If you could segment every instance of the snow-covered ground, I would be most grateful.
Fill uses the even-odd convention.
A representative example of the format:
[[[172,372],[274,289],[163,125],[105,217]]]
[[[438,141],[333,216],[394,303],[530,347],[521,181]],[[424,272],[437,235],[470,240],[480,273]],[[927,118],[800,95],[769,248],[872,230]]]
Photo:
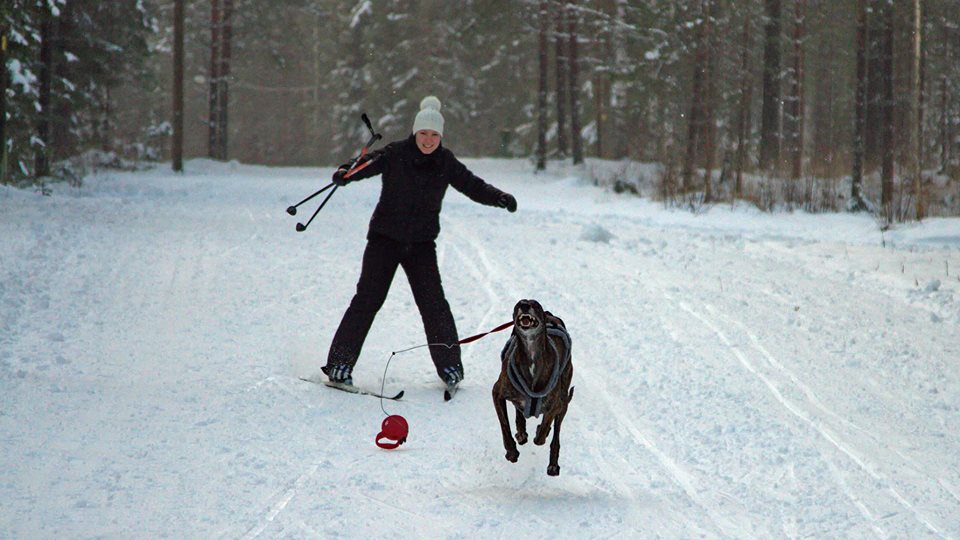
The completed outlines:
[[[534,175],[525,161],[466,160],[473,171],[519,198],[518,213],[476,205],[452,190],[446,198],[438,249],[445,287],[462,337],[505,323],[517,299],[532,297],[565,320],[573,338],[576,394],[562,429],[561,477],[547,477],[548,447],[522,446],[518,464],[506,462],[491,397],[505,332],[463,347],[467,378],[455,400],[446,404],[425,348],[393,356],[385,383],[387,391],[407,390],[403,401],[384,403],[388,412],[408,418],[410,441],[394,452],[373,446],[384,414],[375,398],[350,395],[298,380],[316,374],[356,283],[368,219],[379,192],[378,178],[342,188],[304,234],[293,231],[316,207],[309,202],[294,219],[283,210],[322,185],[331,170],[266,168],[197,160],[182,178],[164,170],[91,176],[79,191],[61,186],[51,198],[0,187],[0,538],[386,538],[960,538],[960,219],[929,220],[880,234],[872,217],[856,215],[761,214],[746,207],[717,207],[700,216],[604,191],[563,172]],[[390,352],[423,343],[423,327],[401,272],[368,340],[354,378],[363,387],[378,388]]]

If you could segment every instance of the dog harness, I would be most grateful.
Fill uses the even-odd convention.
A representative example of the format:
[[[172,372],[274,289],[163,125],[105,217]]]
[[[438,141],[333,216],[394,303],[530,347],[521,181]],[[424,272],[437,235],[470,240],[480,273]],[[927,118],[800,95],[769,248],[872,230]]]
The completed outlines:
[[[542,414],[543,400],[558,384],[560,376],[570,362],[571,356],[571,338],[564,328],[548,323],[546,335],[561,338],[566,346],[566,353],[562,359],[554,364],[554,369],[549,382],[544,390],[535,392],[528,386],[516,364],[516,355],[519,340],[513,335],[507,341],[501,353],[501,359],[508,359],[507,370],[508,379],[516,390],[524,396],[522,412],[525,418],[538,417]],[[547,339],[556,359],[559,355],[553,340]]]

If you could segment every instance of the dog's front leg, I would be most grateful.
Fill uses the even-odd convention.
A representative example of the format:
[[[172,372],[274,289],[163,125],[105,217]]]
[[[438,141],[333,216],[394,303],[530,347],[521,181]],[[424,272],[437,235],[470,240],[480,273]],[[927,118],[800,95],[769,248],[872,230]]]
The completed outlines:
[[[565,416],[567,409],[567,403],[564,403],[561,410],[556,416],[554,422],[554,431],[552,440],[550,446],[550,457],[547,472],[548,476],[559,476],[560,472],[560,467],[558,462],[560,449],[560,434],[561,424]]]
[[[544,444],[550,432],[554,417],[545,413],[544,418],[538,427],[533,443],[539,446]]]
[[[506,451],[505,457],[509,461],[514,463],[517,462],[519,455],[515,442],[511,433],[507,411],[507,403],[498,390],[496,385],[493,390],[493,399],[501,429],[504,447]]]
[[[528,440],[528,435],[526,431],[526,419],[522,412],[519,408],[515,408],[516,418],[516,427],[517,431],[516,436],[516,442],[520,445],[524,445]]]

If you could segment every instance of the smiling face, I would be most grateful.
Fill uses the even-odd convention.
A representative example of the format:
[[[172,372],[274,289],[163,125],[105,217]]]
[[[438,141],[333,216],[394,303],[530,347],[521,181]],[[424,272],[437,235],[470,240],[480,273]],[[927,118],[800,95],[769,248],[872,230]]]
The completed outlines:
[[[423,129],[416,132],[415,135],[416,143],[419,150],[424,154],[428,155],[435,151],[439,147],[441,136],[438,132],[430,129]]]

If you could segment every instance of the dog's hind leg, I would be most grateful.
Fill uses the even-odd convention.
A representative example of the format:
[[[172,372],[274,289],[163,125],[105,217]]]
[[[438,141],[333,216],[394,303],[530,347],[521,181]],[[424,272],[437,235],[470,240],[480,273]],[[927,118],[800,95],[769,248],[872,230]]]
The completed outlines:
[[[555,423],[553,437],[550,446],[550,459],[547,471],[548,476],[559,476],[560,472],[560,467],[558,462],[560,449],[560,435],[561,425],[566,413],[567,407],[565,402],[562,409],[556,416],[554,422]]]
[[[522,412],[519,408],[516,408],[516,441],[520,445],[524,445],[528,440],[528,435],[526,429],[526,419]]]
[[[519,455],[516,445],[510,430],[506,399],[501,396],[496,385],[493,390],[493,399],[498,418],[500,425],[504,447],[506,451],[505,458],[509,461],[514,463],[517,462]]]

